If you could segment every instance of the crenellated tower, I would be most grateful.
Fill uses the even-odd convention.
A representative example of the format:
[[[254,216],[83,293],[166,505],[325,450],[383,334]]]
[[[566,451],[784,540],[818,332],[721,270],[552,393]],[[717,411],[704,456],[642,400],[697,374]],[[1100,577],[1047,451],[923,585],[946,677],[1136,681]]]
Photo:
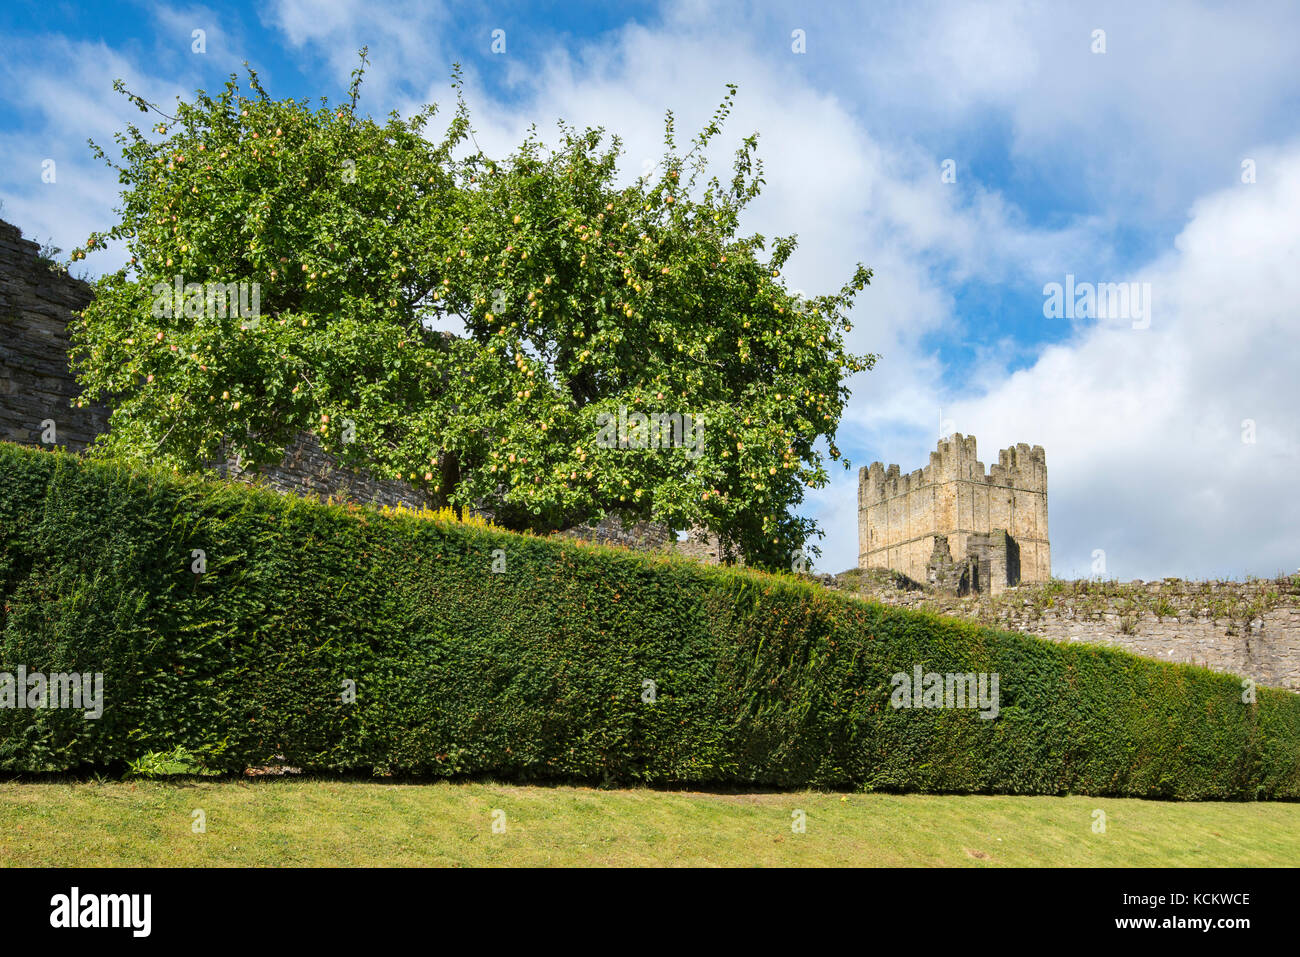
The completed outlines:
[[[927,466],[903,475],[897,465],[884,466],[877,461],[859,471],[859,566],[891,568],[922,582],[933,579],[932,569],[943,564],[943,555],[949,552],[957,566],[971,561],[969,587],[996,592],[1007,585],[1051,579],[1047,507],[1047,479],[1044,448],[1022,443],[999,452],[998,462],[987,470],[977,457],[976,437],[957,434],[941,439]],[[940,567],[940,579],[948,574]]]

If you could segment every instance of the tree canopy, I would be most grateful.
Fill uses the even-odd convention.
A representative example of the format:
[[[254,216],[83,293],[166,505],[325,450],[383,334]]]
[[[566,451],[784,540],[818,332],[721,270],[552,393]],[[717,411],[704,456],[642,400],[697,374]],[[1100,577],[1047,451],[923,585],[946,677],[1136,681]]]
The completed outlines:
[[[560,123],[558,145],[548,148],[533,129],[511,155],[493,159],[477,147],[456,72],[456,110],[441,137],[425,133],[437,106],[379,121],[358,111],[365,52],[344,103],[270,98],[250,68],[245,91],[233,75],[217,97],[200,91],[170,114],[117,85],[155,124],[118,133],[121,163],[92,148],[119,171],[123,197],[114,227],[89,237],[74,259],[121,239],[131,261],[99,281],[96,297],[73,326],[74,364],[88,400],[106,401],[113,414],[98,449],[196,471],[237,456],[245,466],[276,463],[297,433],[310,431],[345,463],[422,488],[437,503],[489,511],[506,527],[546,531],[616,515],[714,531],[727,555],[779,567],[819,529],[796,511],[806,488],[824,485],[851,373],[872,367],[876,357],[846,352],[849,308],[872,274],[862,265],[839,291],[804,299],[787,288],[780,274],[797,241],[740,234],[740,216],[764,184],[755,135],[740,142],[728,181],[709,176],[705,149],[722,131],[737,92],[731,87],[709,123],[682,152],[668,112],[663,156],[649,177],[620,182],[621,139]]]

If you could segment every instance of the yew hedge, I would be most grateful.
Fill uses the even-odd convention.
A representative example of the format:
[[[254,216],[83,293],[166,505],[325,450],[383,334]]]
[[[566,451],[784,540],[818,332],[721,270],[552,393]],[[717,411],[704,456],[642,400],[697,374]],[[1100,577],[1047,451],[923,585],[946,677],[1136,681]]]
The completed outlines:
[[[119,769],[143,755],[184,747],[212,769],[233,772],[275,760],[311,771],[644,783],[875,789],[924,792],[1081,793],[1189,799],[1296,798],[1300,793],[1300,695],[1265,687],[1244,704],[1241,679],[1092,645],[1066,645],[867,602],[796,579],[530,536],[422,516],[320,503],[237,484],[182,477],[0,442],[0,671],[103,673],[106,705],[98,721],[70,709],[0,709],[0,771],[33,772]],[[991,721],[972,710],[892,708],[892,674],[997,672],[1001,710]],[[193,573],[196,549],[205,554],[206,572]]]

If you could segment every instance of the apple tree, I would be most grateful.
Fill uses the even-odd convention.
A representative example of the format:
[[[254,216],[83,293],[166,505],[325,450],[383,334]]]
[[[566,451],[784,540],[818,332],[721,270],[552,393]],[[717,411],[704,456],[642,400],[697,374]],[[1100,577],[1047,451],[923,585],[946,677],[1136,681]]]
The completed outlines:
[[[781,274],[796,240],[741,233],[741,215],[764,183],[755,135],[742,140],[727,179],[710,176],[704,153],[732,110],[733,86],[706,127],[681,151],[668,113],[663,157],[651,174],[637,179],[620,175],[621,141],[603,130],[561,126],[554,147],[531,131],[509,156],[491,158],[476,146],[463,98],[441,136],[427,135],[436,107],[378,122],[357,110],[365,55],[340,105],[271,99],[250,69],[247,92],[232,78],[217,97],[201,92],[169,113],[126,92],[156,124],[119,133],[120,221],[72,253],[75,260],[118,239],[130,252],[127,266],[106,276],[74,328],[75,366],[87,393],[113,410],[103,451],[199,471],[237,455],[245,465],[274,464],[295,435],[308,430],[343,461],[424,489],[431,501],[490,512],[505,527],[546,531],[616,515],[715,531],[727,556],[788,568],[791,553],[821,531],[797,511],[806,488],[825,484],[851,373],[871,368],[876,357],[846,351],[849,309],[871,274],[861,265],[839,291],[804,299],[787,288]]]

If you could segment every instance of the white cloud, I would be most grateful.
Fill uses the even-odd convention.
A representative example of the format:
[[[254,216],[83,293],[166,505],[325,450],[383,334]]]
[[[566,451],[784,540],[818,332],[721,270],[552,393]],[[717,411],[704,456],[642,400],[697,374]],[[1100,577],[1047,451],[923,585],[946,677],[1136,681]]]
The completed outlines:
[[[879,123],[934,140],[977,142],[985,129],[1009,137],[1008,151],[1019,169],[1093,205],[1141,202],[1146,217],[1181,216],[1188,198],[1232,177],[1246,144],[1267,136],[1300,91],[1294,56],[1300,29],[1300,7],[1263,0],[1226,5],[1197,2],[1168,6],[1111,0],[1085,5],[993,0],[984,4],[934,3],[837,7],[818,27],[819,32],[854,37],[858,43],[823,41],[817,49],[835,71],[850,72],[857,79],[856,102]],[[1106,53],[1092,53],[1092,33],[1105,30]]]
[[[324,61],[335,85],[321,92],[337,99],[346,94],[352,72],[359,66],[358,49],[367,46],[371,56],[365,79],[366,103],[382,105],[376,112],[382,115],[408,90],[419,85],[421,78],[449,71],[451,60],[442,58],[443,35],[448,19],[444,6],[434,0],[403,0],[387,3],[375,3],[362,0],[280,0],[263,13],[263,21],[283,34],[307,73],[312,73],[319,62]]]
[[[146,127],[153,122],[112,89],[114,79],[122,78],[129,90],[163,105],[188,92],[183,84],[157,77],[101,42],[74,42],[62,37],[47,37],[41,45],[39,62],[20,57],[4,57],[0,70],[6,97],[24,110],[26,121],[20,129],[0,134],[0,186],[4,192],[4,219],[19,226],[29,238],[51,239],[66,252],[85,241],[89,233],[111,224],[120,186],[116,172],[92,156],[86,141],[92,138],[114,160],[120,159],[113,136],[130,122]],[[118,267],[122,259],[111,250],[87,262],[94,272]],[[55,160],[55,182],[42,181],[42,161],[47,158]]]
[[[1150,329],[1137,330],[1118,322],[1090,324],[1067,344],[1048,348],[1032,367],[1017,372],[979,398],[956,404],[953,414],[983,442],[983,455],[991,460],[998,448],[1021,440],[1044,445],[1048,453],[1050,517],[1057,575],[1088,575],[1092,549],[1104,549],[1110,576],[1134,578],[1270,575],[1300,566],[1294,531],[1300,524],[1295,477],[1300,464],[1300,378],[1300,328],[1295,315],[1300,296],[1300,145],[1261,154],[1259,183],[1222,189],[1199,200],[1170,252],[1128,278],[1151,283],[1154,303]],[[1257,425],[1256,443],[1242,443],[1243,421]]]

